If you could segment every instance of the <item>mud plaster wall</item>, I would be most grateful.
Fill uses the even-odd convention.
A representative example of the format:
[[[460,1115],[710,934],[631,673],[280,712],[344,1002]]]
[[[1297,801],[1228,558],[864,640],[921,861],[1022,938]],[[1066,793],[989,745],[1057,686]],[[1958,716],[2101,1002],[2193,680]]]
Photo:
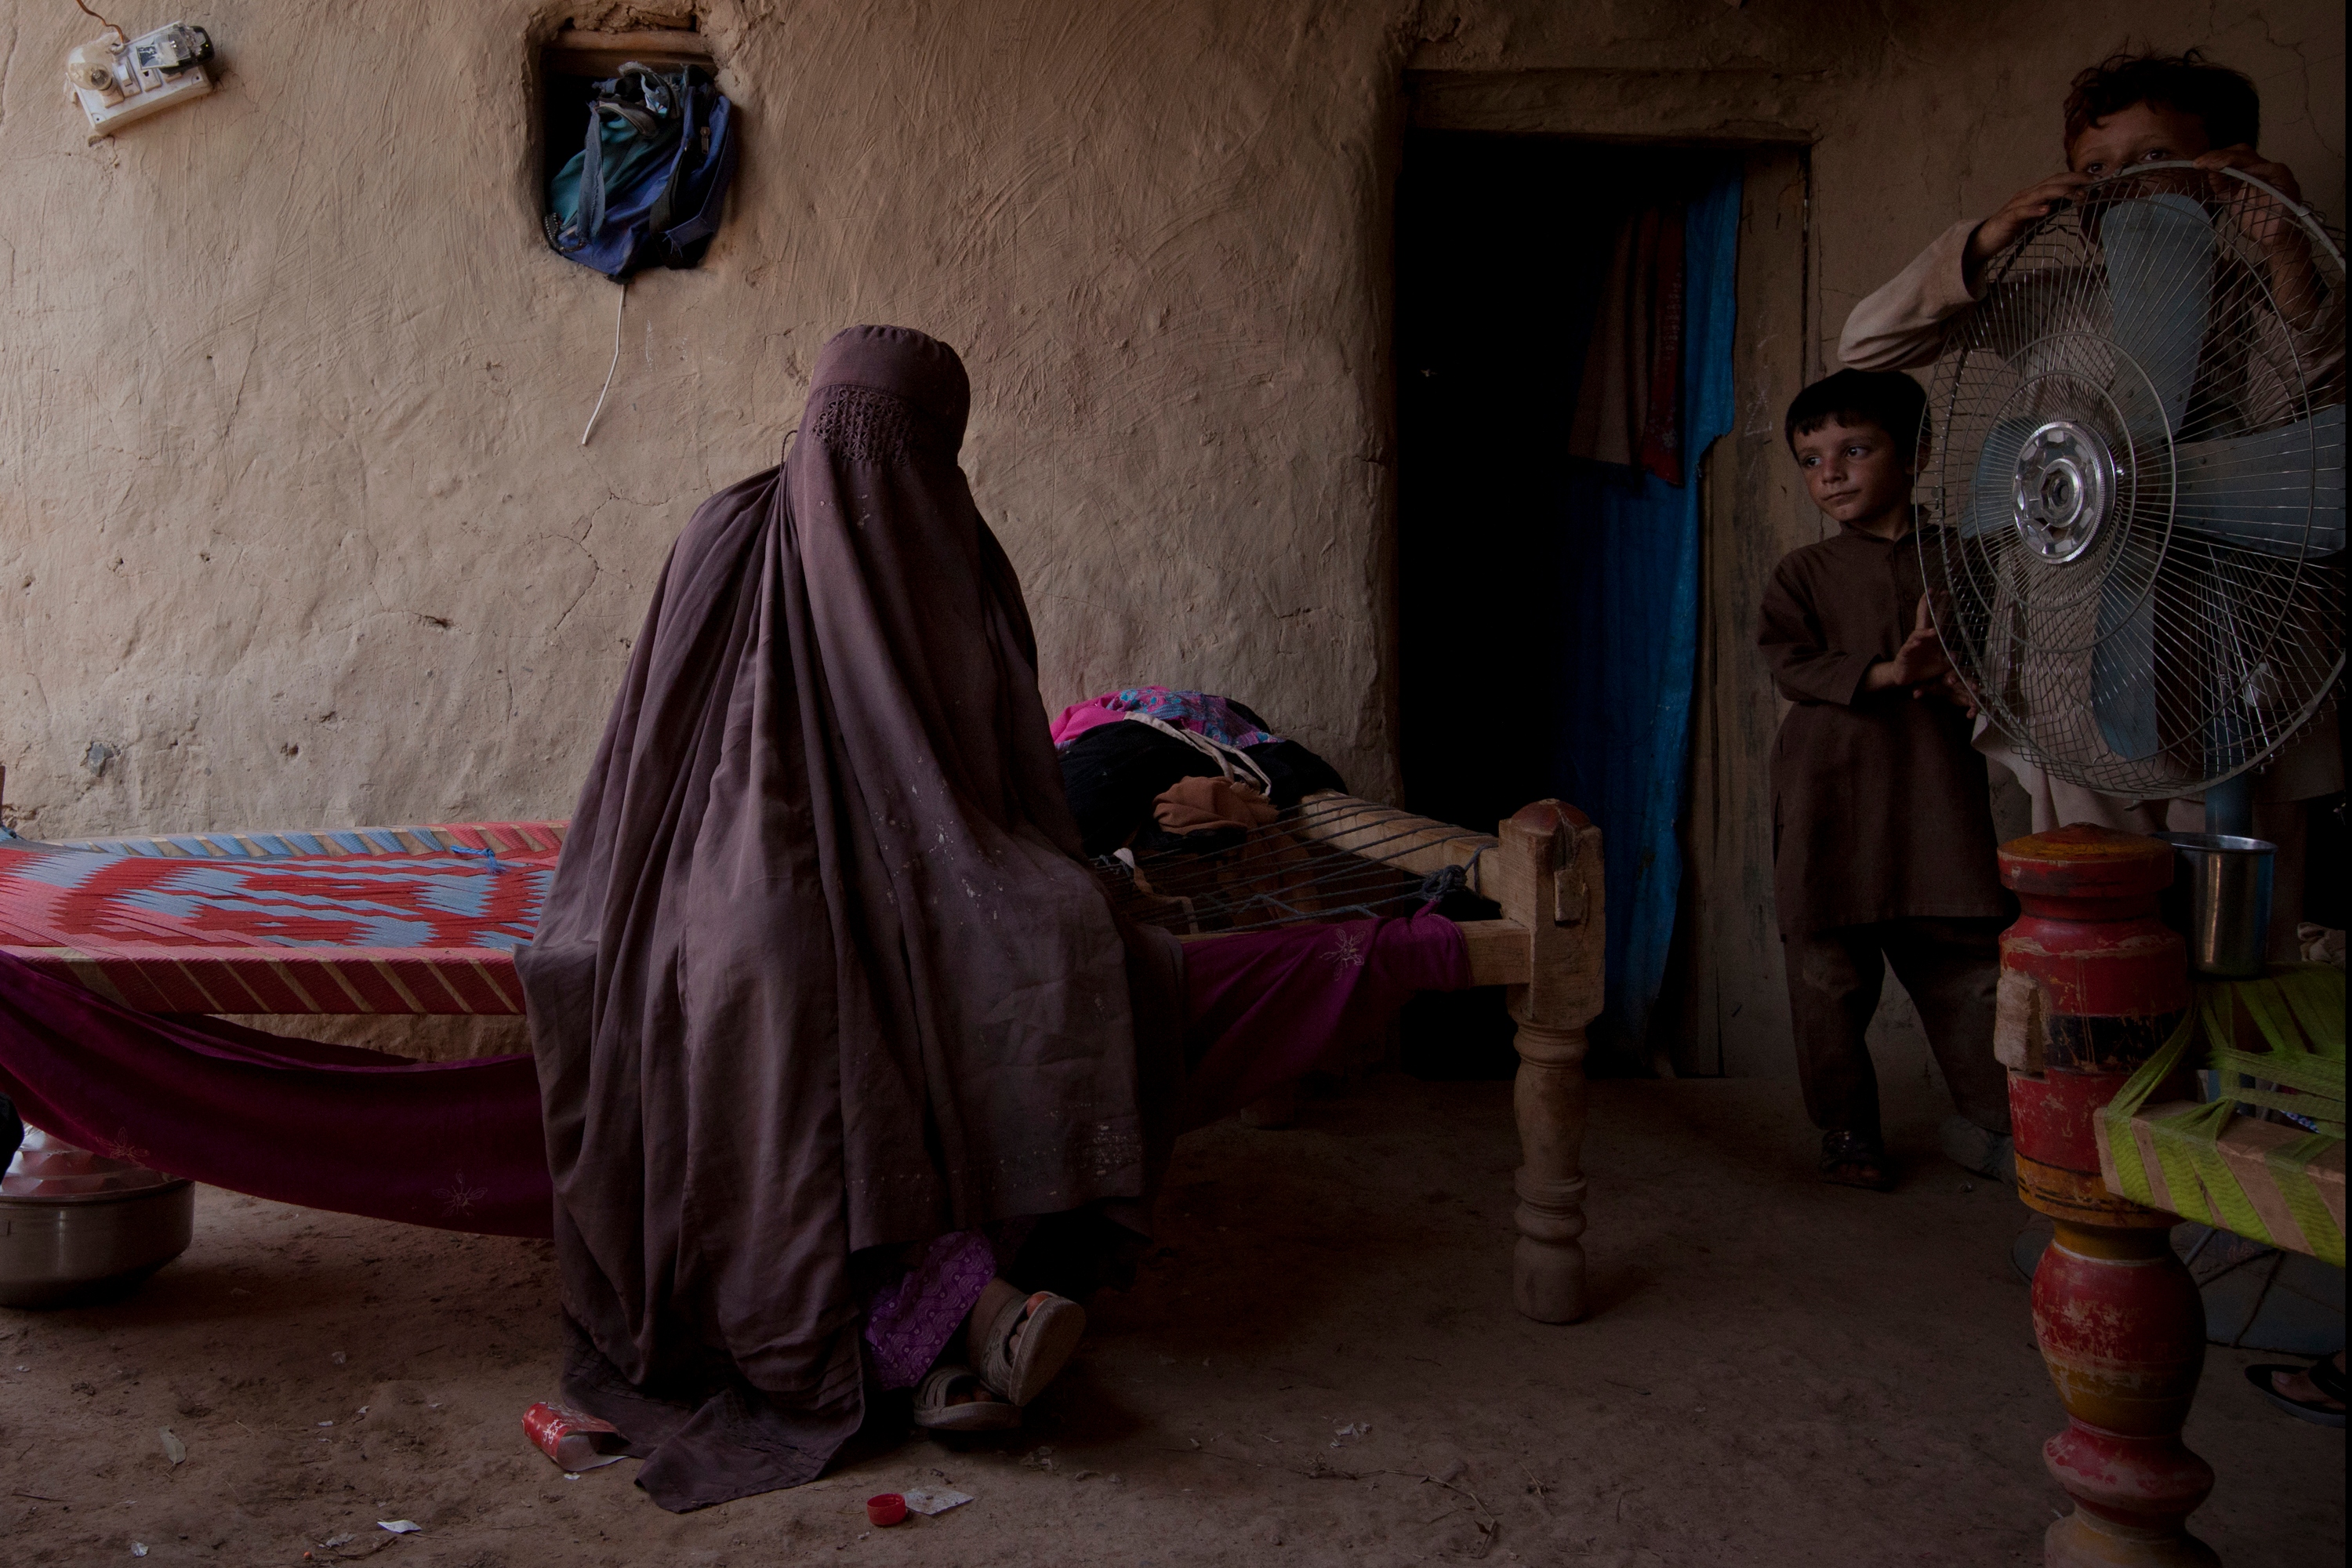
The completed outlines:
[[[474,0],[210,0],[178,13],[214,30],[226,68],[221,92],[91,148],[58,87],[64,51],[96,29],[64,0],[14,0],[0,22],[0,755],[17,826],[36,834],[553,815],[567,811],[667,543],[705,493],[775,459],[825,335],[859,320],[919,324],[965,353],[977,400],[965,459],[978,498],[1024,574],[1041,632],[1048,702],[1143,679],[1243,693],[1377,795],[1396,788],[1391,741],[1389,216],[1406,69],[1519,85],[1517,129],[1811,142],[1811,357],[1857,296],[1955,216],[1981,211],[2055,161],[2055,101],[2070,71],[2126,35],[2208,45],[2261,81],[2270,134],[2320,205],[2342,210],[2342,13],[2325,4],[1795,4],[1795,0],[1318,5],[1307,0],[971,0],[863,5],[710,0],[700,16],[751,127],[729,224],[700,272],[652,274],[633,287],[614,397],[590,447],[577,439],[611,350],[614,289],[540,244],[531,79],[536,43],[573,10]],[[1813,526],[1784,496],[1766,524],[1800,541]]]

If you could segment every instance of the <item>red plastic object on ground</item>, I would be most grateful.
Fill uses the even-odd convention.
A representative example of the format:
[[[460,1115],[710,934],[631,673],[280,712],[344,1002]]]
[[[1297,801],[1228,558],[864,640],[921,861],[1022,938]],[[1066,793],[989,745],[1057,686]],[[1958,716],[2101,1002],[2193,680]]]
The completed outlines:
[[[531,1405],[522,1417],[522,1429],[534,1446],[567,1472],[576,1472],[611,1463],[624,1457],[625,1441],[608,1422],[562,1406],[541,1401]]]
[[[869,1498],[866,1503],[869,1521],[876,1526],[886,1527],[897,1525],[908,1517],[908,1506],[903,1495],[897,1493],[884,1493]]]

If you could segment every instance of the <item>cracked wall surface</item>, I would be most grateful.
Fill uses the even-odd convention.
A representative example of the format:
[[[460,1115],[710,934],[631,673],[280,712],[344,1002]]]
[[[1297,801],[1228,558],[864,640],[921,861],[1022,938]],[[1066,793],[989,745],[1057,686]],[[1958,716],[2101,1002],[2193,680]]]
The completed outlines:
[[[1028,587],[1052,704],[1141,679],[1233,691],[1335,760],[1367,794],[1393,792],[1388,228],[1407,72],[1492,99],[1517,130],[1812,142],[1814,336],[1832,338],[1847,306],[1953,218],[1984,211],[2056,162],[2056,100],[2071,71],[2126,36],[2209,46],[2263,86],[2270,151],[2294,163],[2313,201],[2342,210],[2343,13],[2323,5],[1798,3],[1793,0],[886,0],[877,5],[711,0],[700,11],[750,129],[727,226],[698,272],[650,274],[631,288],[617,379],[593,445],[577,442],[612,347],[614,286],[551,255],[539,239],[531,51],[565,13],[502,0],[218,0],[185,13],[219,40],[222,90],[92,148],[58,88],[64,52],[97,29],[67,5],[17,0],[0,25],[0,752],[15,818],[33,834],[559,815],[568,810],[667,547],[703,495],[776,459],[824,338],[861,320],[919,325],[965,353],[976,394],[965,467]]]

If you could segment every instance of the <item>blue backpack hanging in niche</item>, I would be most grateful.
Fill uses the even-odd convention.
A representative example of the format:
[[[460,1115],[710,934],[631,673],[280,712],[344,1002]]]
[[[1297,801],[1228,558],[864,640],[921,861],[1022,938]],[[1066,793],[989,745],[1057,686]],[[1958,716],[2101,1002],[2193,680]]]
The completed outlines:
[[[734,169],[736,149],[731,104],[691,65],[668,75],[632,61],[613,79],[593,83],[583,147],[551,178],[544,226],[549,245],[558,253],[617,281],[653,264],[679,269],[698,265],[719,223],[724,197]]]

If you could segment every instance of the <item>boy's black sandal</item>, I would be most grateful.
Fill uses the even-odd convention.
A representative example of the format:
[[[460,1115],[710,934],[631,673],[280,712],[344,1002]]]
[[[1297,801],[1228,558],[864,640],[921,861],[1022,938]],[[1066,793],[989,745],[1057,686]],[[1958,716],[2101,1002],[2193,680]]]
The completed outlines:
[[[1876,1141],[1852,1131],[1831,1131],[1823,1134],[1820,1170],[1822,1179],[1832,1184],[1885,1192],[1891,1184],[1885,1151]]]
[[[2245,1368],[2247,1379],[2273,1403],[2294,1417],[2338,1429],[2346,1426],[2346,1374],[2336,1366],[2332,1357],[2324,1357],[2308,1366],[2276,1363],[2255,1364]],[[2278,1391],[2275,1385],[2275,1373],[2305,1375],[2323,1397],[2336,1404],[2332,1410],[2323,1402],[2296,1400]]]

